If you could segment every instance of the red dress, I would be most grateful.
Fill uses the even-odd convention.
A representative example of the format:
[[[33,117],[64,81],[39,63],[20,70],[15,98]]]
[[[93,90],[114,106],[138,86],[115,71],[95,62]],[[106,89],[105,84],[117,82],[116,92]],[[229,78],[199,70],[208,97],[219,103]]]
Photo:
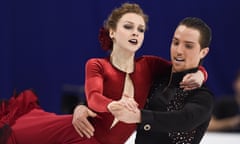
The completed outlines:
[[[114,118],[112,114],[107,110],[107,105],[112,101],[121,99],[123,90],[126,73],[119,70],[113,66],[110,62],[109,58],[99,59],[101,58],[93,58],[88,61],[86,65],[85,90],[88,106],[98,114],[98,117],[92,120],[92,122],[95,128],[95,136],[98,141],[104,144],[123,144],[129,137],[136,128],[136,124],[127,124],[122,122],[118,122],[114,127],[110,128],[113,122]],[[154,78],[159,75],[162,76],[171,71],[171,66],[169,62],[158,57],[152,56],[144,56],[135,60],[134,72],[130,74],[134,87],[134,98],[139,105],[139,108],[143,108],[145,104],[148,94]]]
[[[0,137],[0,141],[7,137],[7,126],[10,126],[12,131],[8,139],[8,144],[57,144],[61,143],[68,144],[72,144],[76,143],[83,144],[95,144],[99,143],[106,144],[123,144],[136,128],[136,124],[128,124],[119,122],[112,128],[110,128],[114,118],[107,109],[107,106],[111,101],[120,99],[124,88],[125,73],[115,68],[110,62],[109,58],[95,58],[88,61],[86,65],[86,73],[85,90],[87,98],[88,106],[98,114],[97,118],[91,119],[93,126],[94,124],[95,130],[94,137],[90,139],[80,137],[73,127],[72,124],[72,115],[58,115],[44,111],[37,105],[37,97],[32,91],[28,90],[23,92],[16,98],[15,97],[10,100],[10,104],[5,105],[3,102],[0,108],[0,122],[1,126],[0,133],[1,135],[1,130],[5,130],[3,134]],[[138,103],[140,109],[144,106],[154,77],[158,75],[162,76],[170,72],[170,63],[158,57],[152,56],[144,56],[135,60],[134,72],[130,74],[130,76],[133,82],[135,92],[134,97]]]

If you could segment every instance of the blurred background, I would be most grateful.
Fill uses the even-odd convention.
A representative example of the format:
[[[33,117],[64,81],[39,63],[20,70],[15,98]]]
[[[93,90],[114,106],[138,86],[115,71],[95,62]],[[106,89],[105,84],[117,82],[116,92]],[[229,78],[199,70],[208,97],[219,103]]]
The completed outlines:
[[[30,88],[34,89],[39,97],[41,106],[47,111],[59,113],[67,113],[72,110],[73,106],[80,102],[84,102],[84,68],[86,60],[93,57],[103,57],[108,55],[100,47],[98,40],[98,32],[104,21],[112,9],[127,1],[125,0],[20,0],[0,0],[0,99],[8,98],[12,95],[14,90],[18,92]],[[209,53],[203,66],[207,69],[209,75],[207,83],[217,97],[224,95],[230,95],[233,93],[232,86],[232,82],[238,69],[240,68],[240,48],[238,44],[240,31],[240,12],[239,5],[237,0],[193,0],[153,0],[149,1],[145,0],[130,0],[127,2],[135,2],[139,4],[149,16],[149,28],[145,36],[145,40],[141,50],[136,54],[139,56],[144,54],[160,56],[169,60],[169,48],[173,33],[179,21],[183,18],[189,16],[194,16],[199,17],[206,21],[212,29],[213,37]]]

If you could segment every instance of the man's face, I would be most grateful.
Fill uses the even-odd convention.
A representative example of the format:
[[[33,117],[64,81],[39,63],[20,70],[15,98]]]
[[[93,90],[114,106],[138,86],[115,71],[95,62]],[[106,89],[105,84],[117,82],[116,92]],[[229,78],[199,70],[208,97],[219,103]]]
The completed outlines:
[[[191,28],[189,28],[184,25],[179,25],[175,31],[172,41],[171,46],[171,59],[173,66],[173,71],[177,72],[187,70],[193,68],[198,67],[200,61],[208,52],[208,48],[201,49],[200,42],[199,43],[200,37],[200,33],[198,30]]]

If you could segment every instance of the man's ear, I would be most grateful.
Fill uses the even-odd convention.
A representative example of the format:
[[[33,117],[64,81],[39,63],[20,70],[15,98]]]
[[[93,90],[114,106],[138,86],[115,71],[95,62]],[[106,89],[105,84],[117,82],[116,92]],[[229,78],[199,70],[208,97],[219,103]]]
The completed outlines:
[[[209,47],[207,47],[202,49],[201,50],[201,59],[202,59],[207,55],[209,51]]]

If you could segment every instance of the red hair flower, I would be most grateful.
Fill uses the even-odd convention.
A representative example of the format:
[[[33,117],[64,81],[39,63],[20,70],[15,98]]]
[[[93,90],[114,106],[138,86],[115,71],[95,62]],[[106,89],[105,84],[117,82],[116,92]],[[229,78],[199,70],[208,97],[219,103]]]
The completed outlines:
[[[102,48],[102,49],[108,51],[106,50],[111,50],[113,45],[112,39],[109,37],[109,31],[107,30],[103,27],[101,29],[100,27],[99,34],[98,38],[100,43],[100,44]]]

